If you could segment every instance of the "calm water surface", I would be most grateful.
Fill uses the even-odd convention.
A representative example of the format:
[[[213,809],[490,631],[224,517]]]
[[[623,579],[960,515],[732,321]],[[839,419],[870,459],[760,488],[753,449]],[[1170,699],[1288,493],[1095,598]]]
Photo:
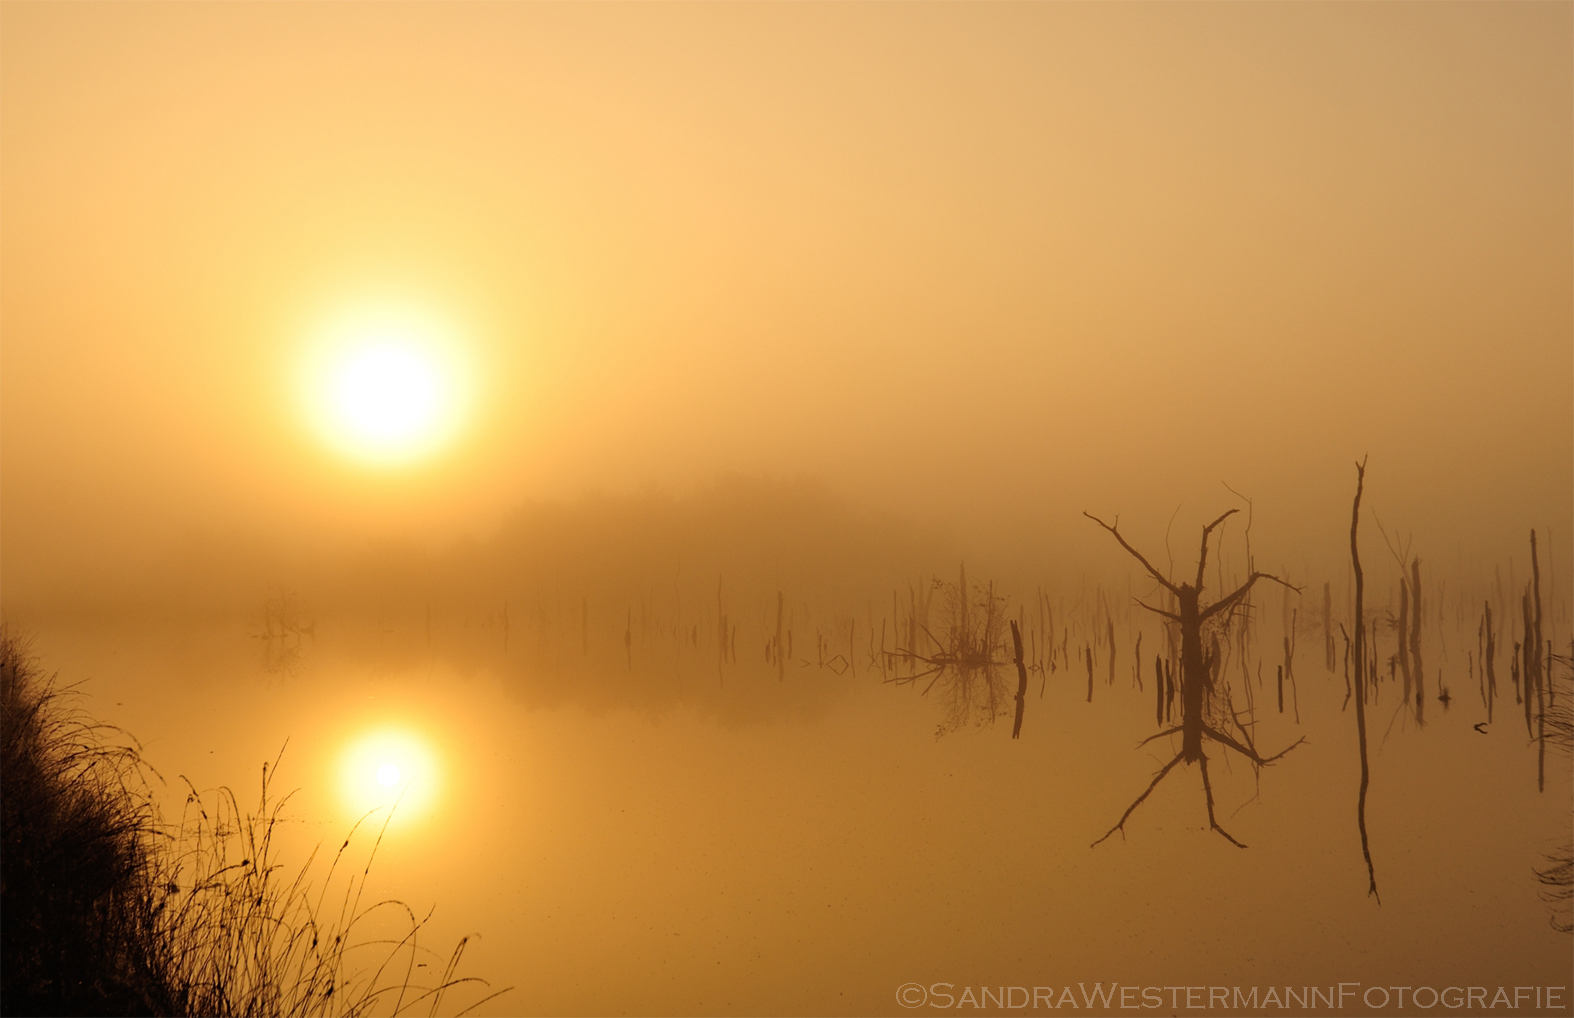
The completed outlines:
[[[435,639],[416,627],[321,622],[287,661],[240,625],[194,629],[33,623],[34,649],[64,682],[82,682],[88,710],[134,734],[167,782],[168,809],[179,812],[180,776],[254,797],[262,762],[283,755],[276,786],[294,789],[285,852],[297,864],[317,842],[334,848],[358,815],[378,804],[377,753],[401,755],[409,789],[372,866],[371,890],[435,912],[423,939],[440,952],[472,934],[466,969],[512,991],[481,1009],[494,1014],[940,1014],[933,1002],[909,1011],[896,1002],[901,985],[950,983],[960,1002],[967,987],[1051,987],[1058,1004],[1096,983],[1135,986],[1374,986],[1571,986],[1570,938],[1552,930],[1531,869],[1569,835],[1570,785],[1566,757],[1548,755],[1548,788],[1537,793],[1535,753],[1508,696],[1484,735],[1474,689],[1432,709],[1425,728],[1395,717],[1392,691],[1372,709],[1373,773],[1368,818],[1382,904],[1369,898],[1354,816],[1358,773],[1353,711],[1342,711],[1344,679],[1303,661],[1296,689],[1302,722],[1260,708],[1256,744],[1272,752],[1304,735],[1308,742],[1262,773],[1211,752],[1220,823],[1250,848],[1240,850],[1207,830],[1200,776],[1178,767],[1113,839],[1090,849],[1175,751],[1166,739],[1136,748],[1155,729],[1151,694],[1135,691],[1127,664],[1113,687],[1101,676],[1089,705],[1085,674],[1033,675],[1022,739],[1010,739],[1010,718],[937,736],[938,704],[867,669],[701,667],[611,657],[574,669],[501,645],[496,631],[479,628]],[[1123,1013],[1183,1013],[1164,989],[1162,1005]],[[1407,1003],[1379,1013],[1439,1013]]]

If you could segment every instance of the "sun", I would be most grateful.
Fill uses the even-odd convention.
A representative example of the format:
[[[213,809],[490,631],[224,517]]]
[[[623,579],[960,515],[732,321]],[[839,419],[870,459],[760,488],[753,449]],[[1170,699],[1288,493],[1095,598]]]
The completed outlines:
[[[409,309],[384,308],[372,310],[361,309],[332,319],[317,335],[308,361],[306,387],[307,410],[321,436],[339,452],[370,464],[395,465],[426,458],[451,442],[460,427],[468,399],[459,349],[451,330],[434,316]]]
[[[349,353],[338,366],[333,380],[332,405],[344,433],[356,443],[381,449],[403,448],[429,433],[438,415],[443,397],[437,366],[425,352],[380,339]]]

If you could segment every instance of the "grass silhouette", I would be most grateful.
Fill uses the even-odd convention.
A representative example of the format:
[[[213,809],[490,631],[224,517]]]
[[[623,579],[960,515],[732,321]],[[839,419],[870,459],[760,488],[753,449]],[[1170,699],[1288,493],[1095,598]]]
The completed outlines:
[[[0,630],[0,799],[0,899],[0,1008],[7,1014],[293,1016],[437,1013],[450,990],[484,988],[482,980],[457,975],[467,941],[433,967],[417,936],[427,921],[396,900],[364,904],[363,893],[381,833],[357,872],[349,863],[350,846],[371,837],[365,818],[341,844],[320,884],[313,887],[311,858],[291,878],[278,860],[275,839],[289,797],[270,798],[270,768],[265,764],[257,807],[245,810],[227,787],[203,794],[190,784],[180,823],[164,825],[155,804],[151,782],[158,779],[126,732],[96,722],[73,703],[73,693],[47,680],[14,634]],[[429,983],[418,982],[418,970],[438,973]],[[462,1014],[497,994],[472,1001]],[[397,935],[378,934],[392,922]]]

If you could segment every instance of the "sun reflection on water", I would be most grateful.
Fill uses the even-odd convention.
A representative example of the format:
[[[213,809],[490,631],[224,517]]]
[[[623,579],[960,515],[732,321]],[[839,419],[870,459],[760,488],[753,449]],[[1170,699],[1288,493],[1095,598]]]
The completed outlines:
[[[346,809],[357,816],[375,813],[380,817],[388,810],[392,811],[390,823],[400,825],[428,817],[440,801],[441,773],[437,756],[429,739],[413,729],[398,727],[382,727],[361,734],[350,742],[341,754],[339,770],[341,796]]]

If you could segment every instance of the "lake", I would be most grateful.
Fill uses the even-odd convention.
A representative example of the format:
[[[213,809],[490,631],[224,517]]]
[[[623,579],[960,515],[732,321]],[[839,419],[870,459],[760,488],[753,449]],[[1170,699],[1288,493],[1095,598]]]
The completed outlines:
[[[1078,656],[1030,674],[1021,739],[1012,740],[1010,710],[947,730],[942,689],[885,682],[873,635],[831,629],[773,661],[768,611],[762,656],[749,627],[738,652],[700,629],[627,617],[627,641],[577,638],[573,615],[526,624],[520,608],[508,624],[493,615],[321,619],[287,636],[255,623],[193,627],[23,620],[44,666],[83,690],[85,710],[134,734],[165,781],[165,814],[178,816],[186,777],[203,790],[226,784],[253,802],[264,761],[279,760],[273,789],[291,789],[283,861],[297,867],[315,844],[331,851],[363,813],[387,805],[374,777],[389,758],[404,794],[373,861],[368,892],[432,914],[421,941],[444,957],[460,936],[472,936],[461,970],[511,990],[479,1008],[482,1014],[906,1014],[956,1010],[1170,1014],[1256,1001],[1262,1013],[1321,1013],[1331,997],[1349,1014],[1489,1013],[1498,988],[1538,1013],[1570,1013],[1571,938],[1553,930],[1532,869],[1570,835],[1568,757],[1548,749],[1546,790],[1502,661],[1493,723],[1453,653],[1449,707],[1434,701],[1419,727],[1385,678],[1369,714],[1372,782],[1366,811],[1381,902],[1369,897],[1355,814],[1359,775],[1355,722],[1342,674],[1326,670],[1321,636],[1301,636],[1290,703],[1278,713],[1273,662],[1255,697],[1254,739],[1264,754],[1307,740],[1260,773],[1238,756],[1209,747],[1218,821],[1245,849],[1210,831],[1197,767],[1177,766],[1113,837],[1091,848],[1178,749],[1178,735],[1137,746],[1157,731],[1150,662],[1139,691],[1129,652],[1097,645],[1096,682]]]

